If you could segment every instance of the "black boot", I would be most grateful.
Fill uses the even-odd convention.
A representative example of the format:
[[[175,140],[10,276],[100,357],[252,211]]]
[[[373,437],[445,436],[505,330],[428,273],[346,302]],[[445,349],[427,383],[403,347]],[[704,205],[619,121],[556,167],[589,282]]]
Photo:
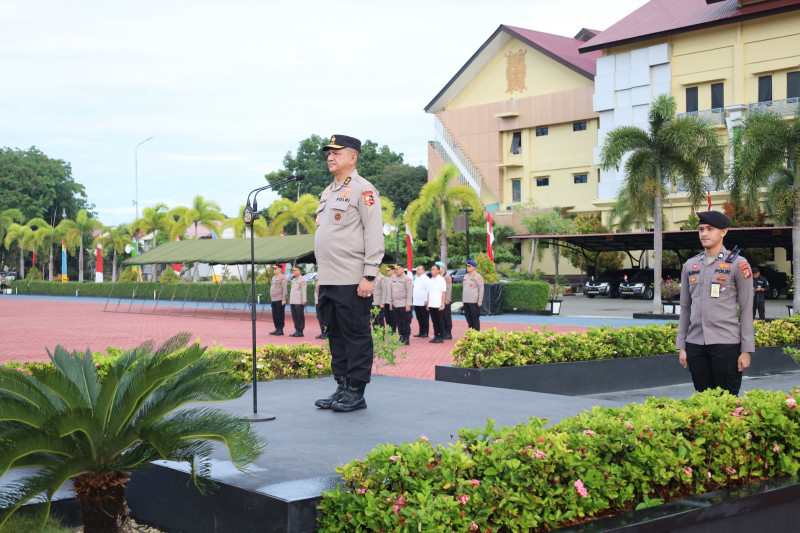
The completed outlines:
[[[333,403],[343,397],[346,391],[345,382],[346,378],[343,376],[336,376],[335,374],[334,378],[337,384],[337,387],[333,394],[326,398],[317,399],[315,402],[316,406],[323,409],[330,409]]]
[[[405,345],[410,345],[410,342],[408,337],[403,337],[401,340],[402,344]]]
[[[328,337],[328,335],[324,332],[314,338],[319,339],[327,339]]]
[[[283,333],[283,329],[277,329],[269,333],[270,335],[277,336],[281,336],[285,333]]]
[[[301,329],[297,331],[296,334],[297,337],[304,337],[303,330]]]
[[[348,412],[359,409],[363,409],[367,407],[364,397],[364,391],[367,383],[353,378],[346,378],[346,391],[342,398],[332,403],[331,410],[339,412]]]

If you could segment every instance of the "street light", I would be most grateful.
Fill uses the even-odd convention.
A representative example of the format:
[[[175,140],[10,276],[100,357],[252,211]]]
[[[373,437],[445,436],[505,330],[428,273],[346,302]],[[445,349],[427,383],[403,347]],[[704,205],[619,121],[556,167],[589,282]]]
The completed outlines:
[[[151,136],[137,144],[135,148],[135,198],[134,203],[136,211],[136,220],[138,220],[139,213],[138,208],[139,204],[138,199],[138,148],[143,144],[152,139],[153,137]],[[138,239],[137,241],[137,247],[138,245]]]

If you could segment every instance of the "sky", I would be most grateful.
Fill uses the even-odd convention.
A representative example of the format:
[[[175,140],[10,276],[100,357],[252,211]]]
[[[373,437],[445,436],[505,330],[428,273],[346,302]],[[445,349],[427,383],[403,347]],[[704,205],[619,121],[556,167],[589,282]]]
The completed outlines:
[[[0,0],[0,146],[24,149],[35,146],[48,156],[70,162],[74,181],[83,184],[100,220],[108,226],[133,221],[138,189],[139,211],[160,201],[170,206],[190,205],[195,194],[216,202],[227,216],[234,217],[252,189],[265,185],[264,174],[281,169],[283,157],[311,134],[325,136],[340,133],[374,141],[404,155],[406,163],[427,166],[427,142],[433,137],[434,119],[423,109],[501,24],[573,37],[583,27],[602,30],[644,4],[646,0],[573,0],[567,3],[550,0],[457,0],[388,2],[353,0],[340,3],[325,1],[168,0],[131,2],[42,0]],[[258,206],[266,207],[274,197],[261,192]]]

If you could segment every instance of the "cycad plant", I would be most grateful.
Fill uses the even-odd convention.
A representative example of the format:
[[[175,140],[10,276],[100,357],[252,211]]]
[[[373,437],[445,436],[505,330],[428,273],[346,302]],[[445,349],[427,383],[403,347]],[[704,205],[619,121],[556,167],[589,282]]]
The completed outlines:
[[[254,433],[246,420],[220,410],[198,407],[184,407],[187,403],[220,401],[238,398],[246,391],[247,385],[239,383],[232,372],[234,361],[224,353],[210,354],[198,345],[185,346],[191,334],[180,333],[157,348],[151,341],[121,355],[104,378],[99,377],[90,351],[69,353],[59,345],[50,356],[53,365],[29,375],[0,366],[0,476],[13,469],[35,468],[30,475],[3,487],[0,493],[0,526],[19,507],[41,494],[45,500],[41,519],[44,524],[51,499],[64,483],[72,479],[86,533],[125,531],[129,525],[124,494],[131,472],[155,460],[189,462],[195,485],[203,491],[214,441],[225,445],[234,466],[242,471],[261,454],[265,442]]]

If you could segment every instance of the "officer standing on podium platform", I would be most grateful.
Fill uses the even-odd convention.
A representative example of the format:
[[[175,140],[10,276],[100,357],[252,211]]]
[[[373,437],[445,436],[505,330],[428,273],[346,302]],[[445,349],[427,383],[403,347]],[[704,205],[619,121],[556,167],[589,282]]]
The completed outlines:
[[[735,248],[733,252],[724,248],[723,239],[730,224],[730,219],[722,213],[714,211],[699,212],[699,237],[705,252],[689,259],[683,266],[681,279],[680,316],[676,345],[679,351],[679,362],[685,368],[689,367],[695,388],[698,392],[719,387],[736,396],[740,389],[743,371],[750,366],[750,353],[754,351],[754,335],[752,309],[753,293],[752,273],[747,260],[739,255]]]
[[[346,412],[367,407],[364,397],[365,387],[370,380],[373,361],[373,349],[370,314],[375,281],[384,252],[384,240],[380,199],[374,186],[356,172],[356,167],[362,144],[357,138],[334,134],[326,147],[328,168],[334,177],[334,182],[323,191],[316,213],[315,254],[318,265],[319,303],[320,315],[327,329],[332,359],[331,365],[337,387],[331,396],[316,400],[315,405],[320,408]]]

